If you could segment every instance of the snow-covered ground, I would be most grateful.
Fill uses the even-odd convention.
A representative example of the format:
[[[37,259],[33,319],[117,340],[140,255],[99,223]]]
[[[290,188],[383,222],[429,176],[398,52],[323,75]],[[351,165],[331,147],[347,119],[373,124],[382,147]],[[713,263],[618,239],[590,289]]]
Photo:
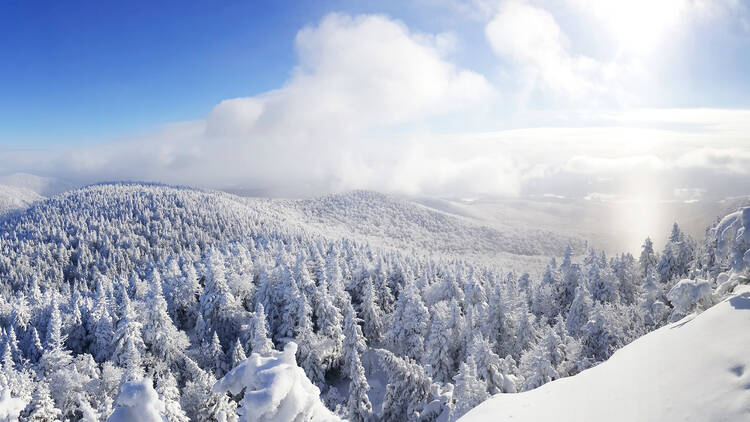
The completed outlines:
[[[750,286],[740,286],[732,296],[697,316],[692,315],[648,334],[616,352],[608,361],[574,376],[553,381],[537,389],[522,393],[495,395],[459,419],[463,422],[505,421],[661,421],[750,421],[750,298]]]

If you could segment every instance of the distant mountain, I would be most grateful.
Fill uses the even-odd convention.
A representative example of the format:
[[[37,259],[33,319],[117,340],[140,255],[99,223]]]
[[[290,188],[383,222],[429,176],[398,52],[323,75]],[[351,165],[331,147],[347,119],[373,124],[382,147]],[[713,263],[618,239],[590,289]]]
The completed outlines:
[[[481,220],[449,213],[413,202],[370,191],[353,191],[346,193],[329,195],[313,199],[299,200],[264,199],[248,198],[247,203],[255,207],[264,207],[277,213],[277,217],[299,224],[309,230],[334,238],[350,237],[376,245],[393,248],[423,255],[460,256],[465,259],[502,266],[507,269],[526,270],[541,270],[552,256],[562,256],[569,244],[576,251],[582,252],[586,241],[581,237],[569,234],[561,234],[549,229],[539,229],[532,225],[522,227],[492,226]]]
[[[51,177],[44,177],[26,173],[14,173],[0,177],[0,185],[6,185],[29,190],[43,197],[47,197],[73,189],[75,185],[60,179]]]
[[[44,198],[35,192],[28,189],[14,186],[0,185],[0,216],[10,213],[24,210],[33,203]]]

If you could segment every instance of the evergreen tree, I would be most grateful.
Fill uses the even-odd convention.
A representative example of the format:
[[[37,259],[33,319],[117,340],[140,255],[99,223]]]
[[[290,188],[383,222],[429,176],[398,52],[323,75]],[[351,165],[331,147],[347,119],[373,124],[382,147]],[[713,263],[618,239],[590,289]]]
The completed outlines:
[[[568,314],[566,325],[567,329],[571,336],[576,337],[580,336],[583,326],[588,322],[590,309],[591,309],[591,301],[589,297],[589,294],[584,287],[579,287],[576,291],[576,295]]]
[[[455,378],[455,387],[453,397],[455,404],[451,413],[450,421],[455,421],[467,412],[481,403],[489,397],[486,383],[477,377],[477,372],[475,363],[473,357],[469,356],[466,362],[462,362],[458,373]]]
[[[349,364],[349,371],[348,375],[350,380],[349,387],[349,394],[347,403],[348,417],[351,422],[365,422],[369,421],[372,415],[372,407],[367,392],[371,389],[365,376],[365,372],[358,354],[354,353]]]
[[[183,352],[190,344],[186,334],[176,328],[167,310],[168,306],[162,292],[162,283],[157,271],[153,271],[151,278],[151,287],[145,299],[147,309],[143,329],[143,340],[153,355],[169,365],[176,361]]]
[[[164,416],[168,422],[189,422],[189,419],[180,404],[180,399],[181,397],[177,381],[171,373],[168,373],[167,375],[160,378],[157,382],[156,389],[164,405]]]
[[[424,337],[428,327],[429,317],[429,313],[414,285],[408,284],[397,300],[395,313],[393,317],[393,321],[388,333],[389,338],[393,349],[398,351],[402,355],[416,360],[422,358],[424,351]]]
[[[55,403],[50,394],[49,386],[44,382],[37,383],[31,400],[21,414],[20,420],[24,422],[53,422],[62,420],[62,413],[55,405]]]
[[[257,303],[255,312],[252,315],[252,319],[250,337],[248,341],[248,350],[253,353],[257,353],[263,356],[269,355],[273,349],[273,345],[270,339],[269,339],[265,312],[262,303]]]
[[[642,277],[646,277],[650,269],[655,268],[657,264],[657,258],[654,251],[652,242],[650,238],[651,237],[647,237],[644,242],[642,246],[642,250],[639,259],[639,265],[640,273]]]
[[[382,406],[381,420],[385,422],[393,422],[411,420],[417,420],[426,403],[433,401],[432,381],[425,373],[423,368],[408,358],[402,359],[392,353],[385,350],[377,350],[384,368],[388,375],[388,380]]]
[[[360,313],[363,323],[363,332],[366,338],[373,344],[378,345],[381,343],[384,331],[383,312],[377,304],[374,289],[371,278],[368,277],[363,284],[362,301],[360,305]]]
[[[231,359],[231,370],[247,358],[243,347],[238,337],[232,348],[230,353]]]

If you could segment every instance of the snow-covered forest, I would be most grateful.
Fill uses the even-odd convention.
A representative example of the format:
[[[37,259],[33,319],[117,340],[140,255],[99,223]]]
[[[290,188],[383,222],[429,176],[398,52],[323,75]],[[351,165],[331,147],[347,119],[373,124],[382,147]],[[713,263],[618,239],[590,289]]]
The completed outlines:
[[[453,421],[494,394],[526,391],[597,365],[629,342],[672,321],[712,305],[711,290],[722,294],[739,281],[724,271],[742,269],[750,240],[741,230],[750,225],[750,213],[731,215],[707,230],[705,239],[697,242],[674,225],[667,244],[660,251],[646,238],[639,257],[626,253],[610,256],[575,242],[540,271],[507,271],[484,260],[464,259],[460,252],[433,254],[417,252],[421,249],[369,244],[366,238],[346,231],[323,233],[280,219],[272,207],[254,207],[234,195],[158,185],[104,184],[71,191],[37,203],[0,221],[0,419],[30,421],[166,420],[170,422],[292,420],[298,415],[316,415],[322,420]],[[415,214],[403,211],[373,226],[419,224],[407,221]],[[325,213],[364,215],[337,201],[328,201]],[[367,195],[373,209],[386,197]],[[550,245],[525,245],[525,249],[542,250]]]

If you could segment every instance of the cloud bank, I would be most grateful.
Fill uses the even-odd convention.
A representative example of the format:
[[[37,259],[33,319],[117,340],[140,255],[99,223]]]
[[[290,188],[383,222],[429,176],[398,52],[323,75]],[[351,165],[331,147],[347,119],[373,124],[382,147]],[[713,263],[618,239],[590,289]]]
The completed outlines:
[[[597,109],[590,106],[626,96],[618,79],[626,65],[599,61],[574,52],[554,16],[544,8],[513,0],[493,9],[484,29],[489,47],[528,83],[528,90],[549,90],[584,108],[529,112],[529,120],[546,122],[544,127],[473,133],[435,131],[443,120],[468,121],[483,116],[487,128],[503,116],[497,106],[504,96],[486,76],[457,65],[452,59],[455,50],[465,48],[453,35],[416,32],[388,16],[330,14],[316,24],[301,29],[294,40],[298,62],[284,86],[258,95],[222,101],[202,120],[172,124],[138,138],[43,152],[13,151],[0,158],[0,171],[29,171],[85,183],[106,180],[142,180],[220,188],[258,189],[271,194],[307,195],[361,188],[397,193],[451,196],[501,195],[554,195],[585,198],[594,193],[611,197],[634,194],[659,182],[652,195],[680,199],[746,193],[743,182],[750,170],[750,110]]]

